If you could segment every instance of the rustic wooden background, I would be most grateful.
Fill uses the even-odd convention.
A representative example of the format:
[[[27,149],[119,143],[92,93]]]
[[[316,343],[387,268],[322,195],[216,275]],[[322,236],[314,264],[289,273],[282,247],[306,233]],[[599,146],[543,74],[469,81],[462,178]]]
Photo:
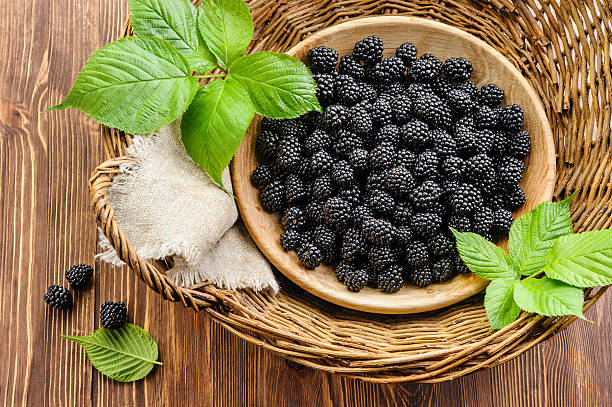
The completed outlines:
[[[525,405],[612,406],[612,340],[611,297],[608,293],[586,315],[596,323],[575,322],[568,330],[505,365],[441,385],[371,385],[306,369],[294,370],[278,357],[235,338],[205,316],[164,301],[126,270],[97,265],[95,288],[75,297],[75,306],[69,313],[50,310],[41,299],[49,283],[65,284],[63,271],[73,264],[94,262],[96,232],[87,190],[87,177],[102,157],[97,124],[77,111],[38,113],[61,100],[87,57],[97,48],[117,37],[127,13],[125,0],[1,0],[0,7],[0,362],[0,402],[6,406],[163,406],[180,405],[233,406],[318,406],[429,405],[452,406]],[[97,327],[97,311],[104,300],[126,300],[131,321],[148,329],[159,343],[162,368],[156,368],[146,380],[123,385],[104,378],[92,368],[79,346],[58,338],[59,334],[88,334]]]

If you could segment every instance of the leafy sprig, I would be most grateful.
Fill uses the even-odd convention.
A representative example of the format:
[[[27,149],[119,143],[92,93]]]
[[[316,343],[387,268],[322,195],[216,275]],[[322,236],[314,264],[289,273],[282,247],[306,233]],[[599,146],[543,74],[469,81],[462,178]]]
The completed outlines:
[[[322,111],[314,92],[317,88],[307,68],[298,60],[285,54],[269,52],[260,52],[244,55],[253,35],[253,22],[247,5],[241,0],[204,0],[198,10],[189,0],[128,0],[135,37],[123,38],[97,50],[86,63],[65,100],[48,110],[77,108],[102,124],[133,134],[148,134],[181,117],[182,140],[188,153],[196,163],[200,164],[218,184],[222,183],[221,176],[238,147],[255,113],[277,119],[294,118],[313,110]],[[199,79],[213,79],[201,88]],[[220,73],[209,73],[216,67]]]
[[[499,329],[512,323],[519,316],[520,310],[551,316],[575,315],[584,319],[582,308],[584,299],[582,288],[608,285],[612,284],[612,229],[572,234],[570,197],[558,203],[546,202],[539,205],[530,212],[519,217],[512,225],[509,236],[509,253],[477,234],[452,230],[456,238],[459,254],[470,270],[482,278],[492,280],[486,290],[484,304],[492,329]]]

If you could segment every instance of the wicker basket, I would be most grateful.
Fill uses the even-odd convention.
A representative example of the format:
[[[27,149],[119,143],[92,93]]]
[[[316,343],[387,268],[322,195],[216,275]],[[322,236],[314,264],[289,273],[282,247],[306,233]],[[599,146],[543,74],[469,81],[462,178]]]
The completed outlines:
[[[440,382],[502,363],[518,355],[571,324],[576,317],[550,318],[524,313],[514,323],[499,331],[490,332],[480,294],[450,308],[409,316],[386,316],[367,314],[340,308],[310,295],[278,275],[283,290],[276,296],[248,291],[229,291],[204,283],[188,288],[177,288],[164,273],[168,266],[163,262],[147,262],[138,255],[115,222],[113,211],[106,199],[106,191],[121,164],[131,160],[124,155],[131,137],[111,129],[103,128],[103,145],[109,159],[95,170],[90,181],[92,202],[99,225],[119,255],[146,284],[165,298],[207,313],[234,334],[305,366],[376,382]],[[610,137],[612,86],[610,63],[611,10],[609,0],[539,0],[519,0],[379,1],[357,0],[331,1],[283,1],[255,0],[249,2],[256,28],[252,50],[287,50],[310,33],[347,19],[386,13],[417,16],[437,20],[463,29],[482,39],[504,54],[528,79],[544,103],[554,133],[557,155],[556,199],[578,190],[572,206],[572,215],[576,231],[606,228],[611,225],[612,167]],[[606,291],[602,289],[585,291],[585,311]],[[129,36],[131,29],[127,23],[124,34]]]

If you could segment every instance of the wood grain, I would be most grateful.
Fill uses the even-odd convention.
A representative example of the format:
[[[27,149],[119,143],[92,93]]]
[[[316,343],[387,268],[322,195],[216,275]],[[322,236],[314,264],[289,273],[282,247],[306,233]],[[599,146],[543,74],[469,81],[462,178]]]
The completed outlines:
[[[480,87],[490,83],[497,83],[505,92],[505,104],[518,103],[525,111],[525,128],[531,136],[531,152],[526,162],[527,169],[520,183],[528,201],[513,215],[517,217],[528,212],[540,203],[552,199],[556,160],[552,132],[543,107],[535,91],[517,69],[501,54],[483,41],[464,31],[448,25],[426,19],[401,16],[380,16],[350,21],[327,28],[312,35],[289,50],[289,54],[307,63],[307,51],[318,46],[325,45],[337,50],[340,56],[350,54],[356,42],[374,33],[381,37],[385,45],[384,56],[392,56],[399,45],[407,41],[413,42],[421,53],[428,52],[444,60],[451,57],[464,56],[473,63],[474,70],[471,79]],[[231,164],[234,191],[242,219],[259,248],[280,272],[304,289],[317,296],[342,306],[368,312],[390,314],[408,314],[438,309],[454,304],[479,292],[488,284],[474,274],[455,276],[452,280],[422,288],[411,285],[404,285],[401,290],[391,296],[376,289],[366,287],[358,293],[349,292],[336,278],[332,268],[322,265],[314,270],[308,270],[301,266],[295,253],[282,250],[278,237],[283,231],[278,215],[265,212],[259,199],[259,191],[250,183],[250,176],[258,164],[255,152],[255,142],[259,133],[258,119],[249,128]],[[507,239],[499,243],[506,248]]]
[[[116,37],[127,14],[125,2],[116,0],[33,0],[27,3],[8,0],[0,3],[0,56],[0,190],[0,388],[0,405],[5,406],[309,406],[549,406],[612,406],[612,376],[608,373],[612,358],[612,322],[609,317],[612,299],[608,293],[586,314],[595,324],[577,322],[550,340],[502,366],[441,385],[371,385],[306,369],[294,370],[284,360],[234,337],[201,313],[197,314],[177,304],[164,301],[125,269],[96,266],[96,288],[76,296],[76,306],[67,314],[49,310],[41,300],[48,283],[64,283],[63,271],[76,262],[91,262],[95,249],[95,224],[88,205],[87,178],[101,157],[98,125],[74,110],[41,115],[37,113],[64,97],[80,67],[95,49]],[[165,365],[140,382],[125,385],[108,380],[93,369],[78,345],[57,338],[60,333],[85,334],[98,327],[97,311],[101,302],[114,299],[127,301],[130,320],[148,329],[159,343],[160,356]]]

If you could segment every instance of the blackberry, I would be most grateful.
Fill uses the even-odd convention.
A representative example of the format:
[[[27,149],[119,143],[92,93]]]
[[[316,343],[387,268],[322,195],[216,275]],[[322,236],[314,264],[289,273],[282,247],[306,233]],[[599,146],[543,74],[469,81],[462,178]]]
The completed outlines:
[[[353,182],[354,178],[354,174],[352,169],[347,161],[341,160],[336,162],[333,166],[331,175],[333,181],[337,184],[341,186],[348,186]]]
[[[530,137],[528,131],[520,131],[510,137],[510,154],[514,157],[518,159],[523,159],[529,155],[530,151]]]
[[[368,162],[368,151],[364,149],[354,149],[348,156],[348,160],[353,170],[358,171],[362,171],[366,170]]]
[[[501,111],[499,118],[499,124],[502,129],[513,132],[517,132],[521,130],[524,120],[524,113],[522,107],[516,104],[515,104],[504,107]]]
[[[393,224],[401,226],[409,224],[411,218],[413,214],[413,209],[409,202],[400,202],[396,204],[392,217]]]
[[[347,157],[353,150],[363,148],[363,142],[361,138],[357,135],[345,129],[339,131],[337,136],[337,140],[333,147],[336,154],[341,157]]]
[[[317,224],[323,222],[323,209],[324,203],[314,201],[309,203],[304,207],[304,211],[306,215],[310,222]]]
[[[471,221],[469,217],[461,215],[455,215],[451,216],[448,222],[448,226],[460,232],[471,232],[472,228]]]
[[[71,266],[65,273],[65,278],[69,283],[72,289],[79,290],[87,287],[92,279],[93,273],[93,269],[90,265],[83,264]]]
[[[377,283],[381,291],[388,293],[394,293],[398,291],[402,288],[404,282],[403,277],[403,270],[399,265],[393,264],[378,274]]]
[[[413,101],[417,99],[422,97],[427,94],[430,94],[434,91],[430,84],[420,83],[413,83],[408,86],[406,93],[409,98]]]
[[[251,182],[253,186],[259,189],[271,183],[274,179],[275,172],[273,167],[269,165],[263,164],[256,167],[251,176]]]
[[[368,191],[385,189],[385,185],[388,169],[377,169],[372,171],[368,174],[365,189]]]
[[[465,128],[460,128],[456,130],[455,135],[456,146],[457,150],[457,154],[462,157],[469,157],[476,153],[479,149],[478,139],[475,132],[469,129]]]
[[[394,81],[398,81],[403,75],[405,67],[401,59],[397,57],[388,57],[377,63],[371,68],[370,77],[375,83],[383,85],[389,84]]]
[[[383,42],[381,38],[375,35],[372,35],[356,43],[353,50],[353,57],[357,60],[362,62],[367,65],[373,65],[377,63],[382,59],[383,51]]]
[[[340,105],[330,105],[324,109],[323,120],[323,124],[329,129],[334,130],[338,130],[348,122],[349,118],[349,112],[344,106]]]
[[[346,55],[340,58],[340,62],[338,67],[338,71],[340,74],[347,75],[351,76],[354,80],[360,81],[364,78],[365,74],[365,70],[361,64],[351,55]]]
[[[453,82],[459,82],[468,80],[471,76],[473,68],[471,62],[466,59],[462,57],[457,58],[450,58],[445,61],[442,67],[443,72],[445,77],[449,80]]]
[[[498,171],[499,175],[498,179],[500,184],[504,186],[510,186],[517,185],[520,181],[525,170],[525,167],[522,161],[512,157],[505,157],[501,160]]]
[[[430,132],[429,128],[427,124],[419,120],[413,120],[401,127],[401,133],[405,141],[405,145],[417,150],[421,150],[426,148],[430,146],[432,141]]]
[[[313,231],[313,240],[316,246],[322,250],[330,250],[334,248],[336,244],[336,234],[332,229],[325,225],[319,224],[321,225],[317,225]]]
[[[368,282],[369,277],[367,272],[368,271],[362,268],[354,268],[346,273],[344,277],[344,282],[346,286],[350,291],[354,292],[358,292],[366,286]]]
[[[263,209],[267,212],[273,213],[282,210],[286,205],[286,197],[285,186],[282,182],[278,181],[273,181],[268,185],[264,187],[260,190],[260,199]]]
[[[304,184],[305,190],[305,194],[306,198],[310,198],[311,194],[311,185],[317,175],[312,172],[310,163],[311,164],[309,159],[304,158],[301,162],[297,170],[292,171],[292,173],[299,176],[302,180]]]
[[[456,271],[457,273],[466,274],[470,273],[470,271],[466,264],[463,261],[459,255],[457,254],[455,257],[455,265]]]
[[[406,263],[411,266],[415,267],[419,267],[424,265],[428,263],[429,257],[429,253],[427,249],[427,245],[423,241],[415,240],[410,245],[406,247]]]
[[[451,156],[444,159],[441,164],[441,172],[443,176],[449,179],[453,180],[457,180],[461,179],[464,175],[466,171],[466,164],[464,160],[459,157]]]
[[[316,83],[316,96],[319,102],[323,105],[329,105],[335,101],[336,89],[336,81],[334,76],[329,74],[321,74],[319,75],[314,75],[313,77]]]
[[[518,185],[514,185],[514,186],[506,190],[506,204],[507,208],[513,211],[517,210],[525,204],[526,198],[523,189]]]
[[[302,159],[301,152],[301,147],[300,143],[298,139],[294,137],[287,137],[280,140],[276,159],[276,163],[279,168],[286,170],[292,170],[298,168],[300,164]]]
[[[504,97],[504,91],[496,85],[491,83],[486,85],[481,88],[478,94],[478,101],[480,104],[488,106],[492,108],[498,107],[501,103]]]
[[[374,214],[372,210],[369,206],[365,205],[360,205],[356,207],[355,208],[353,212],[354,223],[359,226],[362,226],[363,222],[368,219],[374,217]]]
[[[321,175],[327,173],[332,169],[333,163],[333,159],[329,153],[325,151],[318,151],[311,156],[310,163],[310,168],[312,172],[316,175]]]
[[[373,127],[373,123],[371,114],[363,107],[354,107],[350,112],[350,127],[355,133],[359,135],[363,135],[368,133],[372,131]]]
[[[384,143],[388,143],[394,146],[398,146],[400,139],[400,133],[399,128],[395,125],[391,124],[383,127],[376,133],[375,141],[377,145]]]
[[[72,294],[68,290],[61,286],[57,285],[50,285],[48,289],[43,298],[46,303],[51,306],[57,309],[62,310],[68,309],[72,307],[73,301]]]
[[[409,74],[415,82],[429,82],[439,75],[442,67],[442,63],[439,59],[434,56],[430,54],[426,53],[421,56],[413,65],[409,71]]]
[[[425,265],[420,267],[413,269],[411,275],[410,274],[412,284],[421,287],[425,287],[433,283],[434,279],[433,272],[430,266]]]
[[[412,191],[416,186],[414,178],[409,170],[402,166],[396,166],[387,172],[385,183],[386,190],[393,195],[400,198],[407,198]]]
[[[433,124],[437,122],[442,118],[442,114],[443,104],[439,97],[432,93],[433,94],[427,94],[415,100],[413,108],[415,116],[426,123]]]
[[[338,60],[338,52],[331,48],[324,46],[320,46],[309,50],[307,55],[310,63],[310,67],[312,72],[316,74],[319,73],[328,73],[334,71],[336,64]]]
[[[485,154],[477,154],[469,159],[467,162],[467,179],[473,182],[496,176],[495,175],[493,160]]]
[[[393,227],[390,222],[382,219],[371,218],[364,221],[362,227],[364,235],[370,242],[380,246],[390,246],[393,241],[394,235],[393,231]]]
[[[408,122],[411,117],[412,111],[412,103],[411,99],[406,96],[400,95],[391,102],[391,106],[393,117],[396,123],[400,125]]]
[[[412,219],[412,226],[415,231],[420,235],[424,237],[430,237],[436,234],[439,230],[442,224],[442,218],[437,213],[419,212],[420,213],[415,213]]]
[[[378,93],[380,98],[384,98],[391,103],[396,98],[399,96],[403,96],[406,92],[406,88],[403,82],[395,81],[397,82],[392,82],[388,84],[382,85],[378,84]]]
[[[467,130],[475,128],[474,118],[473,114],[468,114],[458,119],[455,123],[455,128],[456,130],[460,128],[469,129]]]
[[[487,207],[483,207],[476,212],[473,216],[472,221],[472,230],[476,233],[482,235],[490,234],[494,219],[494,211]]]
[[[447,103],[452,113],[456,117],[462,117],[472,112],[475,108],[475,104],[468,94],[460,90],[456,89],[453,89],[448,92],[447,97]]]
[[[298,175],[291,174],[286,177],[285,184],[286,199],[289,204],[297,204],[304,201],[307,197],[307,193],[304,184],[302,180]]]
[[[397,261],[394,253],[392,249],[388,247],[372,246],[368,252],[368,263],[373,269],[377,271],[381,271]]]
[[[508,235],[514,219],[512,214],[513,213],[506,209],[498,209],[493,213],[492,231],[498,234],[503,235]]]
[[[298,258],[301,264],[304,268],[308,270],[312,270],[319,266],[321,262],[321,257],[322,257],[320,249],[316,246],[310,243],[305,243],[299,248],[298,253]]]
[[[269,131],[263,131],[258,137],[255,144],[255,151],[258,158],[263,162],[267,162],[274,161],[276,157],[278,146],[279,139],[277,134],[273,133]]]
[[[281,129],[281,125],[282,121],[281,119],[273,119],[265,117],[263,117],[260,124],[262,133],[264,132],[279,133]]]
[[[472,185],[463,183],[458,186],[450,200],[453,210],[456,214],[463,215],[468,215],[482,205],[483,200],[480,191]]]
[[[437,76],[439,77],[434,78],[431,84],[432,89],[435,94],[442,99],[446,99],[450,91],[454,89],[452,83],[447,79],[441,76]]]
[[[336,93],[338,98],[340,102],[346,106],[351,106],[363,99],[363,94],[361,90],[361,86],[357,84],[353,78],[347,75],[339,75],[336,81]]]
[[[320,127],[322,120],[322,113],[318,111],[312,110],[298,117],[298,119],[302,125],[306,127],[307,131],[305,135],[306,136],[312,132]]]
[[[308,133],[308,127],[298,118],[293,119],[287,119],[282,121],[279,132],[281,139],[291,138],[299,141],[301,139]]]
[[[366,254],[368,249],[368,244],[361,230],[356,228],[348,228],[344,233],[342,240],[342,244],[340,250],[340,254],[341,258],[354,262],[361,256]]]
[[[396,50],[396,56],[401,59],[406,68],[410,68],[416,62],[417,58],[417,49],[413,43],[406,42],[400,45]]]
[[[452,259],[448,257],[445,257],[438,260],[433,264],[431,268],[433,273],[433,282],[442,282],[450,280],[454,276],[456,272],[455,265]]]
[[[393,118],[393,114],[391,105],[389,101],[378,99],[373,103],[372,108],[372,118],[373,122],[376,126],[381,127],[392,123]]]
[[[456,154],[456,142],[454,138],[449,134],[445,131],[441,129],[436,129],[431,131],[431,138],[433,141],[433,149],[436,154],[440,157],[453,156]]]
[[[351,205],[346,201],[340,198],[336,197],[332,197],[327,200],[323,206],[323,219],[329,224],[333,226],[339,227],[343,227],[349,224],[351,219]]]
[[[452,113],[450,109],[447,104],[443,103],[440,109],[440,116],[439,120],[435,123],[433,125],[434,128],[438,128],[443,129],[450,131],[453,127],[453,120]]]
[[[285,210],[283,215],[281,219],[281,222],[285,230],[292,229],[299,230],[303,229],[306,225],[306,217],[301,208],[297,207],[290,207]]]
[[[479,129],[496,129],[498,125],[499,121],[499,115],[498,111],[485,105],[481,105],[476,111],[474,116],[475,126]]]
[[[396,148],[392,144],[388,143],[382,143],[377,146],[369,153],[368,162],[369,167],[374,169],[379,168],[388,168],[393,165],[396,152]]]
[[[355,269],[354,265],[348,261],[344,260],[338,264],[338,265],[335,270],[335,274],[338,281],[342,282],[346,281],[345,280],[346,275],[354,273]]]
[[[126,306],[124,302],[116,302],[106,301],[101,305],[100,318],[100,323],[102,327],[109,329],[117,329],[122,327],[126,323],[127,317],[127,310]]]
[[[397,154],[396,161],[396,165],[403,167],[409,170],[413,170],[416,162],[416,155],[411,151],[407,149],[400,149]]]
[[[447,179],[442,182],[442,191],[441,200],[445,205],[449,205],[450,199],[460,185],[459,181],[451,179]]]
[[[280,234],[280,244],[284,251],[288,252],[289,251],[293,251],[300,247],[302,243],[302,237],[298,231],[294,229],[288,229]]]
[[[474,82],[467,80],[469,81],[465,81],[458,83],[454,88],[465,93],[469,96],[471,100],[475,100],[478,94],[478,89]]]
[[[390,194],[385,191],[379,190],[374,190],[370,192],[368,200],[368,206],[376,213],[382,215],[388,215],[392,214],[395,208],[395,202],[393,198]]]
[[[328,133],[321,129],[316,129],[305,139],[304,144],[304,149],[308,154],[312,154],[320,150],[327,150],[331,146],[332,140],[331,136]]]
[[[496,192],[491,194],[486,197],[484,202],[486,206],[494,210],[499,209],[505,208],[506,204],[506,197],[503,193],[499,192]]]
[[[488,148],[488,154],[493,157],[500,157],[508,154],[510,143],[509,137],[504,132],[496,130],[497,131],[485,130],[487,129],[481,131],[481,141],[484,142],[484,134],[489,140],[488,145],[484,146]]]
[[[455,240],[444,233],[438,233],[431,238],[429,242],[430,251],[433,255],[437,257],[441,257],[446,256],[452,254],[455,248]]]
[[[425,180],[421,185],[414,189],[411,195],[411,199],[416,209],[421,210],[426,210],[438,200],[442,194],[442,190],[439,185],[435,182],[431,180]]]
[[[337,196],[343,199],[350,203],[352,207],[359,205],[361,202],[361,191],[357,185],[352,185],[340,190]]]
[[[418,155],[416,160],[415,167],[413,171],[414,175],[421,178],[426,178],[434,176],[438,174],[439,157],[434,151],[430,150],[426,150]]]

